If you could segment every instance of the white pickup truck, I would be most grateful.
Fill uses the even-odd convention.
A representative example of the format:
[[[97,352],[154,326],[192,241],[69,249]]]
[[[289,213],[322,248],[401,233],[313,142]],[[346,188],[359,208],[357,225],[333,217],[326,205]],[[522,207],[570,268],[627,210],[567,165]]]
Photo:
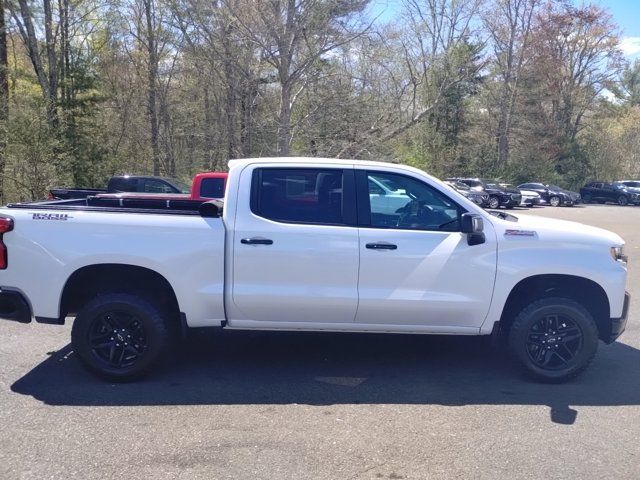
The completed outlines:
[[[622,239],[612,232],[571,222],[486,212],[447,185],[417,169],[399,165],[365,161],[293,158],[231,160],[225,204],[161,201],[161,206],[134,200],[92,199],[16,204],[0,209],[0,316],[24,322],[62,323],[73,315],[72,346],[82,362],[93,371],[112,380],[130,380],[148,371],[163,355],[170,343],[191,327],[219,327],[237,329],[471,335],[490,335],[506,341],[513,356],[533,376],[544,381],[562,381],[582,371],[595,355],[599,340],[611,344],[625,328],[629,297],[625,290],[627,272]]]

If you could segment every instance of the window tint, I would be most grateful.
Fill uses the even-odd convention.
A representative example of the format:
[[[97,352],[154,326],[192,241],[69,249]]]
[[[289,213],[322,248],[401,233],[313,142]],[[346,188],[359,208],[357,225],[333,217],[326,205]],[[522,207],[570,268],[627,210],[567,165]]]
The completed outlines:
[[[120,178],[113,178],[110,182],[109,187],[111,191],[118,192],[133,192],[137,191],[137,184],[138,180],[131,178],[122,177]]]
[[[297,169],[256,169],[254,173],[254,185],[252,191],[252,211],[258,215],[273,220],[286,222],[320,224],[344,224],[342,211],[343,195],[343,170]]]
[[[470,187],[483,187],[483,186],[482,182],[475,180],[461,180],[462,182],[466,184]]]
[[[225,178],[204,178],[201,183],[200,192],[200,196],[206,198],[224,198],[225,190]]]
[[[149,179],[145,179],[144,184],[143,191],[149,193],[174,193],[174,189],[165,183],[157,180]]]
[[[369,185],[382,183],[386,185],[394,185],[396,189],[382,195],[375,189],[370,188],[369,193],[371,220],[371,226],[381,228],[394,228],[424,230],[439,230],[454,231],[459,230],[459,221],[460,209],[457,204],[443,194],[424,183],[416,179],[402,175],[384,172],[368,172]]]

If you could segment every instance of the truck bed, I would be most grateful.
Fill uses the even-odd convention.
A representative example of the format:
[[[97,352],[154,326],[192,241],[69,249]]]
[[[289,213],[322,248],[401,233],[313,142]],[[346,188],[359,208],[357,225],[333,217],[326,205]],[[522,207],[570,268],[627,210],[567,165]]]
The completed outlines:
[[[146,213],[159,214],[219,216],[222,210],[223,201],[219,200],[212,200],[207,202],[182,198],[172,199],[144,198],[102,198],[98,196],[88,196],[90,197],[76,199],[54,200],[8,204],[7,208],[65,211],[86,211],[120,213],[133,213],[142,214]]]

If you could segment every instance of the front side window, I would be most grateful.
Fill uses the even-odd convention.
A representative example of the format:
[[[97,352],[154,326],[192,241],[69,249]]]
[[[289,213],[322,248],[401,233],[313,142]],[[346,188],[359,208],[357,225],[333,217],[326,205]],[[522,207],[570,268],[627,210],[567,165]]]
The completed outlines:
[[[144,182],[144,187],[143,191],[147,193],[174,193],[174,190],[170,186],[163,182],[157,180],[145,179]]]
[[[266,168],[254,170],[251,205],[252,211],[259,216],[269,219],[282,222],[337,225],[345,224],[342,213],[343,197],[343,171],[328,169],[272,169]]]
[[[459,219],[461,212],[460,207],[452,200],[445,195],[419,180],[404,175],[382,172],[368,172],[368,176],[370,188],[369,195],[371,222],[371,227],[378,228],[394,228],[420,230],[432,230],[457,231],[460,227]],[[371,184],[394,185],[394,190],[380,194],[378,190],[371,188]]]

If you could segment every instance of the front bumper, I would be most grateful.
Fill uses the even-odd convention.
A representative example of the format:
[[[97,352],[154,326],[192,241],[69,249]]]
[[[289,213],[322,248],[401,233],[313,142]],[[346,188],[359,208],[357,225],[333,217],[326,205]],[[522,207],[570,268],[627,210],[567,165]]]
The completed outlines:
[[[0,319],[4,319],[16,321],[22,323],[30,323],[32,319],[31,310],[29,304],[25,298],[20,292],[12,290],[4,290],[0,289]]]
[[[538,205],[541,203],[541,199],[538,197],[523,197],[521,202],[521,206],[533,206]]]
[[[608,335],[603,339],[605,343],[609,344],[615,341],[625,330],[627,322],[630,300],[630,294],[626,291],[624,300],[622,316],[618,318],[610,318],[610,331]]]
[[[521,195],[517,194],[508,194],[510,195],[505,195],[501,197],[500,198],[500,206],[505,206],[512,207],[519,206],[522,199]]]

